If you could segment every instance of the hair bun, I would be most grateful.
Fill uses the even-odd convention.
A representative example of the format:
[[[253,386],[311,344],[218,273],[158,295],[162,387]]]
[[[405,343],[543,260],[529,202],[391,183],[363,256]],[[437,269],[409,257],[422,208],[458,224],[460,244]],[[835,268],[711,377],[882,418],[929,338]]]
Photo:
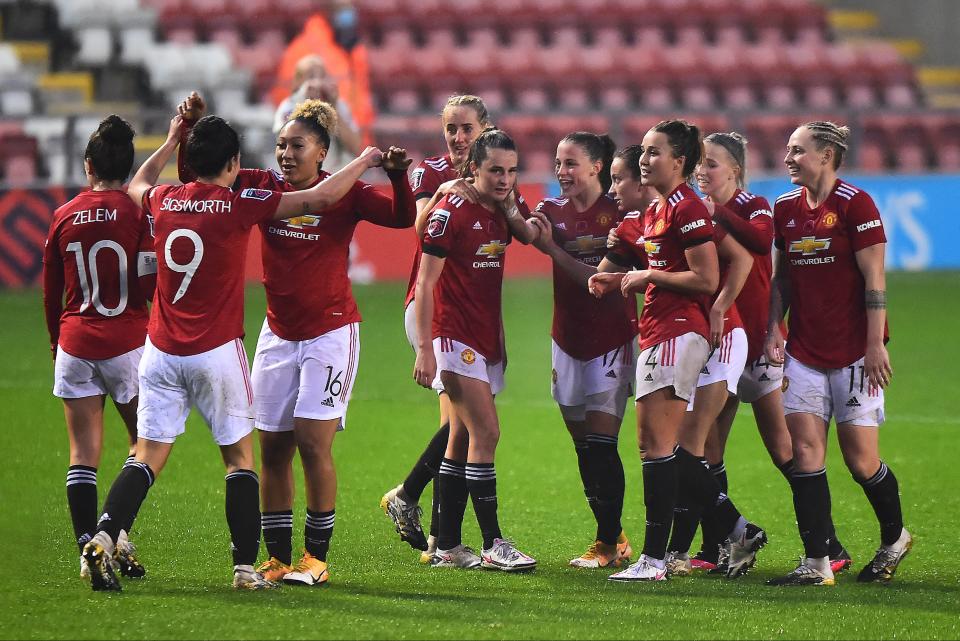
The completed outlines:
[[[131,125],[121,117],[115,114],[111,114],[100,123],[97,132],[102,140],[106,143],[112,145],[117,145],[128,144],[134,139],[134,131]]]

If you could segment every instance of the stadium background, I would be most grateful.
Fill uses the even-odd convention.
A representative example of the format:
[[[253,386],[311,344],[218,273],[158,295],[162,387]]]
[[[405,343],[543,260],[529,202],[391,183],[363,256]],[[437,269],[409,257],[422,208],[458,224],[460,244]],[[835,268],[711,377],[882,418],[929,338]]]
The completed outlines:
[[[53,208],[83,182],[81,157],[86,138],[105,114],[117,111],[136,125],[138,163],[160,144],[173,108],[191,90],[201,90],[215,112],[229,119],[243,133],[244,166],[273,167],[271,126],[276,104],[290,93],[294,63],[306,53],[320,53],[368,142],[406,146],[415,160],[444,151],[437,114],[447,95],[464,90],[483,96],[498,123],[519,141],[526,198],[533,202],[556,191],[551,168],[556,141],[571,130],[609,131],[620,145],[638,142],[649,125],[666,116],[684,116],[708,131],[736,129],[749,137],[751,189],[770,198],[787,191],[780,160],[788,133],[799,122],[823,116],[852,126],[852,151],[844,174],[876,196],[890,236],[888,269],[960,268],[960,252],[948,231],[960,230],[957,194],[960,190],[960,54],[955,46],[960,29],[960,4],[951,0],[831,0],[506,0],[490,6],[477,0],[357,0],[0,0],[0,287],[35,286],[41,269],[39,249]],[[360,225],[352,255],[354,280],[405,279],[415,239]],[[547,273],[550,263],[529,249],[516,251],[507,264],[511,275]],[[253,238],[248,273],[258,276],[258,241]],[[172,164],[162,178],[176,180]]]
[[[32,571],[0,571],[0,638],[31,637],[554,637],[958,637],[956,548],[960,487],[953,465],[957,405],[949,370],[933,365],[960,359],[951,324],[960,312],[960,205],[960,2],[951,0],[503,0],[495,3],[385,0],[0,0],[0,349],[8,366],[0,375],[0,444],[9,464],[0,467],[0,540],[13,543],[7,569],[26,562]],[[602,578],[568,573],[562,565],[583,541],[582,527],[568,531],[553,521],[558,510],[587,517],[572,455],[543,382],[548,374],[549,262],[530,248],[514,247],[507,265],[509,281],[504,312],[511,348],[509,387],[502,399],[504,517],[520,541],[534,541],[543,565],[528,581],[496,576],[434,577],[413,562],[375,508],[387,477],[398,480],[421,446],[419,440],[378,439],[382,424],[426,437],[435,419],[435,402],[412,385],[399,305],[415,242],[413,234],[360,225],[351,258],[355,282],[383,281],[356,289],[365,322],[363,363],[351,412],[353,428],[336,447],[342,469],[334,585],[321,596],[288,590],[263,602],[257,614],[284,624],[249,628],[251,600],[224,593],[220,464],[195,417],[138,528],[152,578],[112,602],[80,596],[62,492],[66,445],[59,405],[49,392],[51,376],[39,297],[40,252],[53,209],[82,187],[82,147],[102,116],[117,112],[135,124],[138,164],[162,142],[174,105],[195,88],[243,134],[244,166],[273,167],[271,124],[276,103],[290,91],[291,66],[307,51],[324,55],[369,142],[407,146],[415,160],[444,152],[437,111],[451,92],[473,91],[487,100],[496,122],[519,140],[524,195],[532,203],[557,191],[551,167],[557,140],[573,129],[609,131],[620,145],[636,143],[650,124],[666,116],[686,116],[708,131],[738,129],[750,138],[751,190],[771,198],[789,189],[780,162],[787,135],[796,123],[825,116],[853,127],[853,149],[843,176],[872,193],[885,219],[888,269],[929,272],[891,274],[892,355],[899,379],[888,397],[894,429],[884,433],[886,455],[903,479],[905,509],[921,544],[891,590],[865,591],[842,585],[828,605],[805,593],[773,594],[760,581],[789,568],[798,545],[788,492],[765,458],[748,413],[739,418],[727,460],[735,487],[744,487],[744,505],[762,513],[775,541],[754,576],[731,587],[708,581],[675,582],[663,592],[679,599],[637,598],[634,591],[604,590],[602,604],[584,601]],[[872,552],[873,515],[831,446],[831,482],[859,563]],[[628,475],[627,528],[639,534],[643,524],[632,410],[625,419],[621,448]],[[264,309],[256,240],[248,259],[247,345],[251,349]],[[110,412],[100,498],[115,473],[107,459],[121,461],[120,427]],[[288,617],[294,608],[319,606],[343,616],[342,628]],[[200,521],[170,508],[201,505]],[[646,621],[665,616],[674,624],[650,629]],[[215,540],[213,552],[183,541]],[[816,603],[823,620],[811,624],[809,605]],[[375,475],[363,473],[372,460],[381,462]],[[172,164],[162,178],[176,180]]]

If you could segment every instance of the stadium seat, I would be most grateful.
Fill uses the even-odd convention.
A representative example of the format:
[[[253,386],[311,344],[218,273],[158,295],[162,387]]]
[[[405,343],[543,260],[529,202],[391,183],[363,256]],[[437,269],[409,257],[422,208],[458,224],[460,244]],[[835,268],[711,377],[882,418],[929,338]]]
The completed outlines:
[[[111,31],[104,27],[84,27],[73,32],[79,43],[79,50],[76,55],[77,62],[86,65],[104,65],[111,60],[113,53],[113,37]]]

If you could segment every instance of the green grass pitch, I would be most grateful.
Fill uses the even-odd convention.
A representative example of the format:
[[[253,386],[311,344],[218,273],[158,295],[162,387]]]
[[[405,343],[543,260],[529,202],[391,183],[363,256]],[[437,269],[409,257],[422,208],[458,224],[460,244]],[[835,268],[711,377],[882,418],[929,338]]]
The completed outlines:
[[[331,585],[316,589],[285,588],[275,593],[235,593],[231,588],[222,463],[204,425],[195,415],[144,505],[133,535],[149,574],[139,582],[125,580],[122,594],[95,594],[81,580],[63,491],[68,448],[60,402],[51,395],[52,374],[38,291],[2,293],[0,396],[0,487],[2,559],[0,566],[0,638],[844,638],[957,638],[960,634],[960,474],[955,466],[960,415],[954,366],[959,360],[960,275],[955,273],[890,274],[893,380],[887,399],[888,422],[882,429],[882,454],[899,477],[906,523],[915,536],[915,547],[891,585],[857,585],[854,574],[872,555],[879,537],[871,507],[846,471],[833,438],[828,462],[837,530],[855,559],[854,573],[842,574],[835,588],[773,589],[763,581],[792,569],[801,551],[787,485],[767,459],[748,410],[737,417],[727,456],[731,493],[745,514],[767,528],[771,540],[752,572],[736,582],[700,576],[653,585],[610,584],[604,571],[578,571],[566,566],[590,542],[594,527],[578,479],[574,451],[549,394],[550,285],[546,280],[511,281],[506,284],[504,313],[510,356],[506,390],[498,401],[503,433],[497,462],[503,530],[540,561],[532,575],[433,570],[417,563],[417,554],[400,541],[378,506],[382,493],[400,481],[436,426],[436,399],[411,381],[413,357],[402,333],[401,284],[356,287],[363,315],[361,364],[346,431],[338,436],[335,449],[339,475],[338,518],[330,556]],[[620,445],[628,477],[624,526],[638,548],[644,531],[641,477],[632,408],[625,420]],[[125,456],[120,419],[110,409],[99,485],[101,501]],[[248,289],[246,344],[252,353],[265,305],[261,287]],[[303,493],[300,481],[295,510],[295,547],[302,539]],[[465,536],[467,544],[480,544],[472,510],[467,509]]]

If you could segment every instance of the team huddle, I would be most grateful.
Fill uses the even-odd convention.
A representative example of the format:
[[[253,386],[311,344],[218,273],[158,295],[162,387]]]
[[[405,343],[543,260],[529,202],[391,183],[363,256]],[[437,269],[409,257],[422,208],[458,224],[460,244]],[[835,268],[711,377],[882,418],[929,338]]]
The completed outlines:
[[[86,146],[85,167],[90,188],[55,211],[44,253],[43,301],[55,364],[54,395],[63,399],[70,444],[67,496],[82,572],[95,590],[121,590],[119,575],[137,579],[145,574],[128,535],[192,408],[200,413],[220,448],[226,472],[226,512],[237,589],[272,589],[280,584],[321,585],[330,579],[327,557],[334,528],[337,479],[331,450],[335,434],[343,428],[359,361],[359,313],[347,275],[349,245],[358,222],[416,230],[419,240],[405,302],[406,334],[415,354],[413,378],[438,396],[441,424],[403,482],[385,494],[380,504],[400,535],[430,567],[531,572],[538,561],[504,533],[499,522],[495,460],[500,428],[494,396],[504,389],[506,354],[501,292],[506,254],[513,239],[547,254],[553,265],[552,394],[574,446],[584,493],[597,525],[591,542],[571,567],[616,569],[609,581],[660,581],[701,571],[736,579],[749,571],[768,538],[763,528],[740,513],[727,490],[724,447],[740,402],[750,403],[769,457],[790,486],[804,555],[795,570],[768,582],[775,585],[831,585],[853,562],[834,531],[825,465],[828,425],[834,419],[844,462],[876,511],[881,544],[857,580],[888,582],[913,544],[903,525],[897,479],[878,453],[886,387],[892,375],[887,349],[883,224],[870,195],[837,177],[850,131],[831,122],[802,123],[788,139],[785,166],[796,189],[770,203],[746,191],[746,140],[737,133],[703,133],[685,120],[666,120],[652,127],[637,144],[618,149],[609,136],[573,131],[558,142],[555,168],[561,194],[530,208],[518,190],[519,151],[508,133],[495,128],[480,97],[451,96],[440,115],[448,153],[426,159],[408,176],[406,150],[370,148],[335,174],[321,170],[338,123],[334,107],[315,99],[300,103],[277,134],[277,169],[241,169],[239,136],[194,93],[179,106],[164,143],[126,183],[133,164],[133,128],[117,116],[105,118]],[[617,443],[627,400],[635,396],[646,524],[638,557],[621,523],[626,482]],[[260,228],[267,311],[250,371],[243,342],[244,264],[249,231]],[[97,514],[97,483],[106,395],[112,396],[129,434],[130,454]],[[293,559],[293,457],[300,452],[307,490],[303,556]],[[479,552],[464,543],[461,531],[469,497],[482,535]],[[358,179],[374,166],[387,172],[392,198]],[[163,168],[177,149],[180,185],[156,185]],[[326,278],[302,289],[289,273],[321,270]],[[430,530],[424,533],[420,498],[433,482]],[[254,471],[253,428],[259,438],[261,467]],[[267,559],[257,563],[262,531]],[[702,547],[691,550],[699,528]]]

